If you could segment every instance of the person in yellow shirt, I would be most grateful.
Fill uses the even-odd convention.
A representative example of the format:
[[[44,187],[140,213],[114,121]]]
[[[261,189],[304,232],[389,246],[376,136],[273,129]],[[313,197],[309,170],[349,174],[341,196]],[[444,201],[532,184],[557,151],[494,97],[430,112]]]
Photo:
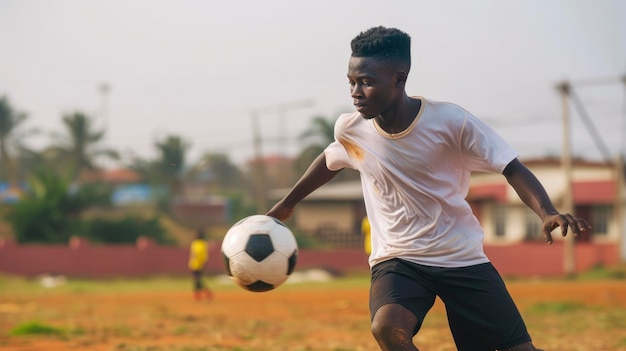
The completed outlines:
[[[367,255],[371,255],[371,249],[370,228],[370,224],[367,216],[365,216],[362,221],[361,224],[361,232],[363,236],[364,244],[364,250]]]
[[[203,277],[204,268],[208,259],[209,244],[205,239],[205,235],[203,230],[198,230],[195,237],[190,246],[190,253],[188,265],[193,277],[193,291],[195,300],[200,300],[203,296],[210,301],[213,297],[212,292],[204,282]]]

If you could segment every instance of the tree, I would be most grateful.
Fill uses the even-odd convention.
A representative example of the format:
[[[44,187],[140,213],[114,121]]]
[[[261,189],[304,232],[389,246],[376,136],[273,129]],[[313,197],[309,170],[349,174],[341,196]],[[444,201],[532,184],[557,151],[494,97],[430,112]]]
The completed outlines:
[[[142,177],[155,186],[164,186],[170,190],[159,199],[160,207],[167,208],[169,201],[171,197],[179,194],[182,190],[182,181],[185,168],[186,154],[191,144],[179,136],[173,135],[169,135],[162,139],[156,141],[154,145],[156,147],[159,156],[154,160],[147,160],[139,158],[135,158],[129,167],[142,175]]]
[[[303,174],[311,163],[325,148],[329,144],[334,141],[334,125],[335,121],[322,116],[315,116],[311,121],[310,127],[300,135],[300,140],[305,143],[308,143],[296,158],[294,166],[298,174]]]
[[[93,119],[84,113],[78,112],[74,112],[63,115],[62,120],[67,134],[63,136],[59,137],[59,145],[49,151],[62,164],[69,163],[69,173],[72,180],[76,180],[82,171],[87,170],[97,170],[96,159],[104,157],[116,160],[120,157],[116,150],[102,147],[100,145],[105,134],[105,130],[96,130],[93,124]]]
[[[10,144],[17,145],[18,139],[15,138],[15,133],[18,127],[27,119],[27,115],[25,113],[17,112],[11,105],[9,100],[5,95],[0,98],[0,180],[8,180],[12,182],[16,181],[16,174],[17,170],[14,160],[9,151]]]
[[[207,185],[206,190],[212,195],[216,194],[228,199],[230,217],[237,220],[256,213],[256,208],[251,202],[247,193],[251,192],[250,186],[250,182],[238,166],[234,164],[226,154],[209,152],[204,154],[194,166],[190,172],[190,177],[197,181]]]
[[[164,140],[158,141],[155,144],[159,152],[160,156],[155,165],[159,176],[163,179],[168,186],[172,194],[180,194],[182,187],[182,174],[184,170],[186,158],[186,154],[191,144],[179,136],[169,135]]]
[[[195,178],[205,183],[210,184],[213,189],[217,192],[222,192],[235,189],[241,189],[244,184],[242,172],[230,159],[228,155],[221,153],[213,153],[209,152],[204,154],[194,166],[190,174]]]
[[[294,166],[298,174],[303,174],[315,158],[321,154],[328,145],[334,141],[334,127],[336,120],[329,119],[322,116],[315,116],[311,121],[311,126],[300,135],[301,140],[310,143],[300,152],[295,161]],[[360,179],[358,173],[353,170],[344,170],[331,181],[343,181]]]
[[[315,116],[311,121],[311,125],[309,129],[305,130],[299,137],[303,140],[313,140],[313,145],[317,145],[323,149],[327,145],[334,141],[334,125],[336,120],[329,119],[323,116]]]
[[[111,190],[106,184],[94,183],[77,186],[70,186],[69,180],[58,174],[49,170],[39,170],[28,182],[28,190],[20,200],[10,208],[7,217],[19,242],[65,243],[74,232],[81,213],[88,208],[96,206],[109,206]]]

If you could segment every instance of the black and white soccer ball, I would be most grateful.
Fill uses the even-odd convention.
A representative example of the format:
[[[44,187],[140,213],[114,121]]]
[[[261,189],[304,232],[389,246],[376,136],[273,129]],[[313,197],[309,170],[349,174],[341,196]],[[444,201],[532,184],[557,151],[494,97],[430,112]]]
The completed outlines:
[[[280,221],[270,216],[262,215],[254,215],[242,219],[231,227],[226,234],[222,242],[221,251],[224,259],[226,272],[236,284],[247,290],[255,292],[262,292],[272,290],[285,282],[295,269],[298,255],[298,249],[296,240],[289,228]]]

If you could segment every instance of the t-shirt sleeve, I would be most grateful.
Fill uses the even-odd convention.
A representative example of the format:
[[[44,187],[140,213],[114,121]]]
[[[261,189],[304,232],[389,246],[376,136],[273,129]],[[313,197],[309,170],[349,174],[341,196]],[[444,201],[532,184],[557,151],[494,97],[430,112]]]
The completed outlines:
[[[346,115],[341,115],[336,122],[334,128],[334,133],[335,141],[328,145],[324,151],[326,159],[326,165],[328,169],[332,171],[336,171],[345,168],[354,168],[352,161],[346,149],[339,141],[338,135],[341,133],[346,121]]]
[[[326,165],[328,169],[332,171],[336,171],[345,168],[353,168],[350,157],[345,149],[342,144],[337,141],[335,141],[328,146],[324,151],[326,159]]]
[[[461,145],[464,163],[466,167],[472,171],[480,171],[501,173],[510,162],[519,156],[518,152],[494,130],[486,124],[468,112],[465,119],[461,133]]]

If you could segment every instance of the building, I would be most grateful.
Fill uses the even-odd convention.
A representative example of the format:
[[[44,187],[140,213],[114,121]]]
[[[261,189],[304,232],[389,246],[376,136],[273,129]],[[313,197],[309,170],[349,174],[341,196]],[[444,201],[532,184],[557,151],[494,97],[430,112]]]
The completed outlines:
[[[478,173],[472,175],[470,188],[467,199],[485,231],[485,244],[504,244],[525,241],[543,241],[540,219],[524,204],[502,175]],[[579,160],[574,163],[573,168],[571,191],[574,207],[573,211],[575,216],[585,218],[593,227],[591,231],[584,232],[576,241],[580,242],[617,243],[620,239],[619,216],[616,215],[617,192],[615,167],[611,164]],[[565,191],[570,191],[560,161],[556,159],[538,159],[524,161],[527,167],[534,173],[544,186],[557,209],[562,209]],[[553,235],[554,240],[561,240],[561,235]]]
[[[360,181],[352,181],[348,182],[331,182],[321,187],[311,194],[300,203],[293,217],[294,227],[301,231],[333,246],[339,246],[358,247],[362,246],[362,238],[360,230],[361,222],[365,214],[365,210]],[[278,198],[285,194],[287,190],[283,189],[272,193],[272,198]]]

